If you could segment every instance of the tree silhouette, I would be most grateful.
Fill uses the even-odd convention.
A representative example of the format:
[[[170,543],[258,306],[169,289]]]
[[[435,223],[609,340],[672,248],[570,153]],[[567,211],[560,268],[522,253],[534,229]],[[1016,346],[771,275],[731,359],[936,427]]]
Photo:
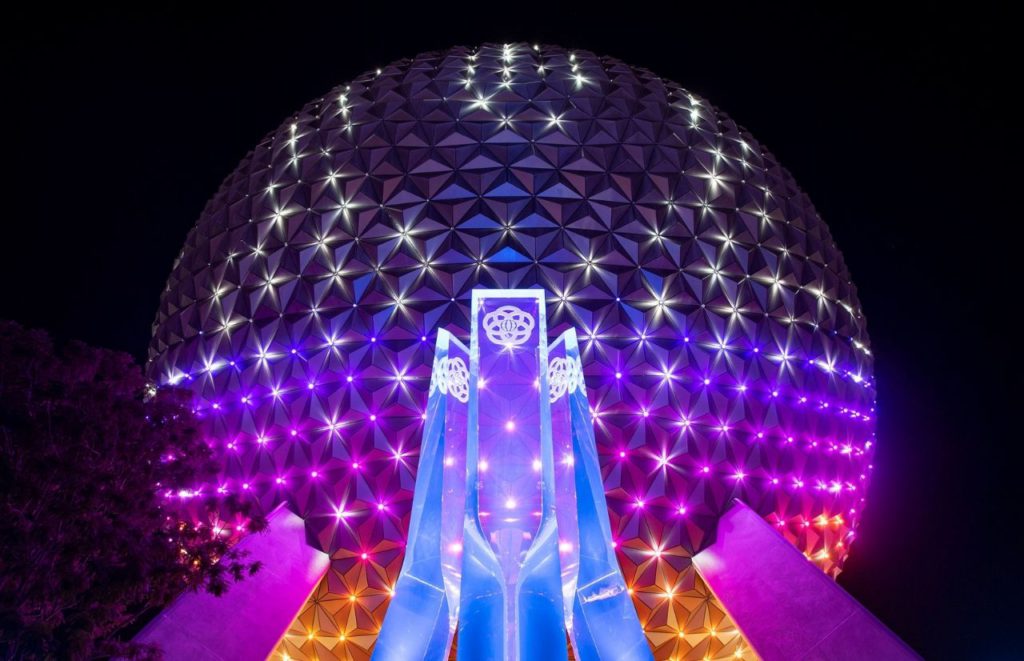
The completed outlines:
[[[240,533],[263,529],[266,521],[239,500],[202,489],[216,474],[217,465],[192,410],[189,392],[151,389],[140,368],[127,354],[71,342],[58,350],[46,332],[27,330],[15,323],[0,321],[0,659],[89,658],[117,655],[139,658],[159,656],[159,651],[124,642],[125,634],[183,590],[208,590],[216,595],[259,567],[231,548]]]

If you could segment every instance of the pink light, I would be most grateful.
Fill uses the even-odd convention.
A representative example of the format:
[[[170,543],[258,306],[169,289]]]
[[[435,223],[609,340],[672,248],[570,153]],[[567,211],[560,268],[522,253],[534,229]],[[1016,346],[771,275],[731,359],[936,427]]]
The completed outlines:
[[[593,383],[591,411],[598,440],[598,455],[609,492],[618,491],[619,498],[612,497],[607,506],[616,521],[631,515],[642,518],[637,526],[618,531],[625,535],[619,541],[623,547],[650,550],[661,539],[644,539],[647,523],[657,527],[659,517],[670,521],[672,512],[689,517],[683,502],[693,499],[699,512],[694,520],[676,521],[681,542],[703,539],[715,517],[700,504],[700,494],[690,496],[693,488],[708,489],[718,494],[736,490],[737,483],[754,490],[749,495],[762,515],[776,508],[817,513],[825,502],[832,511],[845,511],[854,500],[862,505],[871,472],[867,467],[874,445],[867,440],[875,426],[867,414],[874,389],[869,353],[849,332],[864,340],[860,326],[843,333],[836,341],[810,342],[821,333],[834,333],[827,322],[822,330],[816,325],[829,319],[829,310],[812,308],[787,319],[784,311],[762,317],[740,313],[728,323],[743,322],[742,338],[733,326],[722,327],[723,318],[711,320],[701,313],[691,314],[689,308],[707,305],[709,310],[721,313],[711,291],[695,293],[696,299],[679,310],[667,305],[654,308],[666,321],[659,331],[647,335],[644,302],[670,295],[666,284],[659,295],[631,283],[620,292],[593,291],[588,320],[569,321],[590,343],[581,342],[582,361],[589,371],[609,373],[608,365],[614,362],[630,366],[610,369],[617,383],[630,375],[630,384],[615,386],[602,379]],[[199,414],[208,416],[209,445],[222,451],[229,462],[216,481],[201,488],[208,494],[223,479],[230,493],[243,489],[237,479],[257,479],[255,484],[246,483],[244,489],[275,497],[304,498],[309,486],[325,486],[330,483],[335,499],[342,493],[359,499],[348,517],[360,521],[367,516],[372,524],[390,521],[390,500],[400,504],[395,517],[407,512],[414,486],[404,468],[414,469],[418,453],[412,448],[409,462],[404,462],[404,446],[396,450],[397,439],[372,438],[377,431],[402,422],[411,423],[413,438],[426,431],[425,422],[412,423],[416,416],[427,421],[428,411],[416,412],[414,407],[426,401],[430,382],[432,346],[395,357],[387,352],[366,352],[360,341],[376,344],[380,336],[365,336],[367,321],[381,332],[410,337],[414,325],[434,329],[434,313],[412,307],[395,316],[391,309],[374,317],[376,304],[339,303],[340,298],[322,312],[317,306],[329,303],[313,292],[325,275],[316,259],[308,268],[300,259],[294,310],[303,305],[310,314],[298,322],[295,314],[282,314],[279,332],[269,333],[269,329],[253,333],[252,345],[241,342],[234,329],[222,336],[218,319],[204,317],[197,334],[206,336],[189,342],[180,350],[163,352],[154,366],[165,379],[194,387],[202,404]],[[388,263],[389,257],[382,252],[368,264],[359,259],[334,273],[342,278],[400,273],[407,255],[395,253],[399,261]],[[465,289],[488,284],[479,279],[478,270],[457,254],[453,261],[439,252],[424,263],[429,271],[434,260]],[[803,280],[794,268],[808,259],[805,253],[782,256],[768,277],[789,292]],[[370,526],[351,531],[349,550],[375,548],[378,538],[391,539],[401,536],[396,529]],[[571,452],[559,461],[564,449],[558,448],[542,462],[537,454],[526,464],[529,451],[523,454],[519,468],[532,468],[534,484],[539,480],[547,462],[553,462],[556,471],[571,474]],[[715,278],[747,278],[762,279],[765,274],[755,273],[743,262],[722,270],[714,264]],[[491,430],[506,429],[505,441],[518,435],[518,420],[507,409],[501,421],[501,413],[491,419]],[[523,497],[522,516],[533,509],[517,489],[497,492],[497,500],[489,506],[491,519],[500,518],[505,496]],[[333,502],[316,499],[303,511],[314,523],[320,515],[328,522],[333,514]],[[240,303],[228,318],[229,298],[224,298],[224,319],[261,325]],[[483,447],[477,457],[480,479],[487,480],[498,471],[489,471],[487,457],[494,456],[501,462],[501,455]],[[552,272],[550,286],[568,295],[575,275]],[[465,456],[443,457],[443,470],[464,474],[468,468]],[[274,169],[274,187],[294,185],[297,169]],[[226,278],[229,291],[242,285],[236,270],[211,272],[215,282]],[[347,383],[347,388],[309,409],[305,401],[312,394],[322,396],[338,387],[337,383]],[[412,280],[408,286],[401,284],[400,300],[415,300],[423,285]],[[640,593],[656,595],[667,585],[652,586],[642,580],[629,583]],[[383,236],[392,230],[384,213],[368,222]],[[367,465],[367,476],[361,475],[361,463],[351,455],[371,449],[377,447]],[[312,455],[290,452],[317,441],[329,445]],[[432,425],[443,428],[446,413],[444,408],[429,412]],[[319,471],[307,461],[319,464],[323,455],[329,457],[338,470]],[[376,428],[378,414],[370,410],[379,406],[389,413],[389,425]],[[831,380],[826,388],[827,369],[847,378],[838,389]],[[641,378],[653,385],[643,393],[626,393]],[[769,236],[784,224],[765,218],[770,223],[758,230]],[[675,342],[696,344],[693,355],[685,347],[682,356],[668,355],[679,348]],[[373,506],[386,504],[389,517],[372,518]],[[839,490],[819,486],[823,480],[843,480]],[[363,202],[382,203],[376,191],[366,191]],[[395,393],[401,396],[394,409],[380,405]],[[305,226],[300,230],[311,236],[320,236],[321,227]],[[641,493],[652,493],[653,509],[647,512]],[[421,330],[421,344],[433,343],[432,331]],[[806,471],[806,486],[793,482],[797,471]],[[282,470],[277,487],[268,489],[275,470]],[[657,389],[659,398],[644,406],[638,400],[650,396]],[[186,286],[172,302],[172,307],[189,296]],[[347,287],[334,293],[339,298],[357,295]],[[383,586],[386,590],[396,576],[389,567]],[[529,276],[521,284],[528,287],[545,286]],[[693,326],[696,339],[686,333],[675,335],[685,325]],[[229,362],[236,374],[217,372],[230,358]],[[715,476],[710,475],[710,464],[698,464],[698,460],[716,461]],[[213,288],[214,282],[203,284],[200,278],[188,286]],[[659,419],[647,425],[654,406],[658,406]],[[834,251],[827,245],[813,247],[828,256]],[[355,374],[366,370],[368,378],[355,384]],[[308,393],[302,396],[299,379],[306,378]],[[383,455],[390,451],[396,463],[388,466]],[[765,341],[765,362],[760,360],[760,341]],[[252,246],[258,261],[264,257],[259,246]],[[455,332],[466,341],[468,329],[463,327]],[[340,349],[351,348],[359,357],[345,355]],[[175,336],[172,328],[162,336],[162,341]],[[774,477],[761,467],[783,471]],[[527,377],[521,385],[535,394]],[[346,453],[350,462],[350,472],[343,469]],[[758,455],[753,459],[742,458],[753,449]],[[311,346],[310,362],[301,350]],[[280,455],[271,462],[266,461],[272,451]],[[796,528],[797,519],[785,522],[789,528]],[[794,446],[797,433],[801,436],[801,448]],[[766,393],[780,402],[764,402]],[[658,346],[641,343],[649,336]],[[402,480],[394,480],[396,469],[403,473]],[[665,547],[669,554],[676,543],[675,539]],[[743,166],[752,172],[760,167],[756,164]],[[625,463],[636,450],[638,460]],[[745,465],[750,465],[755,472],[745,475]],[[732,229],[721,229],[726,237],[732,236]],[[296,476],[296,482],[286,482],[288,474]],[[303,225],[316,222],[314,213]],[[376,481],[367,485],[364,477],[373,477]],[[302,430],[283,426],[303,424]],[[304,360],[281,360],[290,355]],[[809,359],[808,355],[821,351],[822,355]],[[505,387],[496,380],[493,390]],[[275,167],[285,163],[275,156]],[[304,250],[297,243],[289,250]],[[772,429],[770,442],[764,429]],[[819,406],[805,406],[813,399]],[[635,417],[645,418],[638,427]],[[786,398],[781,397],[781,388],[786,388]],[[405,413],[392,414],[406,406]],[[781,385],[771,386],[772,377]],[[722,221],[732,225],[734,217]],[[320,359],[342,362],[320,363]],[[330,149],[348,148],[333,144]],[[332,247],[340,236],[330,239]],[[274,450],[265,446],[273,440]],[[656,470],[650,471],[652,458]],[[451,213],[443,210],[446,220]],[[411,224],[407,231],[416,233]],[[302,204],[302,194],[295,201]],[[634,502],[627,498],[632,491]],[[719,381],[709,378],[714,373]],[[284,439],[292,439],[292,447]]]

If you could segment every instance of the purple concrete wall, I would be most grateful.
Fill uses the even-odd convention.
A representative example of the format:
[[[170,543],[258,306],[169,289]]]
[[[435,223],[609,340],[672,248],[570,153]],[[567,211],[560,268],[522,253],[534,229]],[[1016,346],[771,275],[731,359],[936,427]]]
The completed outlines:
[[[917,655],[886,627],[747,506],[737,501],[720,520],[715,543],[692,558],[695,566],[756,651],[766,661],[814,660],[861,661],[919,659]]]
[[[207,593],[186,593],[176,600],[138,634],[136,642],[160,644],[167,661],[234,661],[263,660],[270,654],[328,568],[330,557],[306,544],[303,520],[282,507],[270,515],[268,529],[261,533],[248,535],[237,546],[250,552],[249,560],[261,560],[264,566],[257,574],[233,585],[223,597],[215,597]]]

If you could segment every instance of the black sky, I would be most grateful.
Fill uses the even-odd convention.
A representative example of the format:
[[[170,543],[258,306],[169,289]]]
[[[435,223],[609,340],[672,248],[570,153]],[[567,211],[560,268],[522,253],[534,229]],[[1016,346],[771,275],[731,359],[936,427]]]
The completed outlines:
[[[867,512],[841,584],[928,659],[1019,658],[1022,592],[1019,446],[1024,439],[1014,417],[1021,398],[1018,326],[1009,318],[1021,309],[1016,278],[1021,266],[1020,197],[1008,174],[1019,169],[1014,96],[1021,79],[1010,18],[977,3],[903,13],[854,7],[840,14],[680,2],[654,8],[626,1],[600,13],[592,2],[529,4],[489,0],[460,8],[431,2],[411,11],[391,3],[333,3],[320,9],[282,2],[271,10],[205,13],[168,8],[120,13],[59,12],[52,4],[8,13],[2,26],[4,202],[0,214],[0,316],[144,357],[158,296],[187,232],[220,182],[256,142],[306,101],[370,68],[426,50],[491,41],[540,41],[612,55],[682,84],[726,111],[777,155],[809,193],[845,255],[868,318],[879,386],[879,448]]]

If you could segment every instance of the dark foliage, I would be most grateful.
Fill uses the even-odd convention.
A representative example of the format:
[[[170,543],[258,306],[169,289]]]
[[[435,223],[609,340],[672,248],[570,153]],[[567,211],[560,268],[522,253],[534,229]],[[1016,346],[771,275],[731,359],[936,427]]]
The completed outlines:
[[[58,351],[46,333],[0,321],[0,659],[93,658],[115,654],[136,657],[159,655],[158,650],[136,648],[118,638],[125,630],[187,588],[219,593],[258,567],[230,547],[239,524],[258,531],[266,521],[248,513],[241,502],[194,496],[191,489],[214,476],[216,465],[201,436],[186,394],[172,391],[149,392],[142,371],[129,355],[73,342]]]

